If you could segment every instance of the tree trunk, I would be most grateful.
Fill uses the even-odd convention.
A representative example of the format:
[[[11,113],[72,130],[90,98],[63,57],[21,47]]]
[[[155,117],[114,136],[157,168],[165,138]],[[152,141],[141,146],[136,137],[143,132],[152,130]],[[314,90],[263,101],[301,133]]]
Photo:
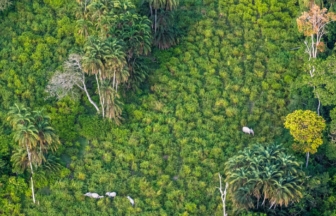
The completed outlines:
[[[31,187],[32,191],[33,201],[35,204],[35,198],[34,189],[33,180],[33,176],[31,176]]]
[[[34,175],[33,170],[31,159],[31,154],[29,150],[28,144],[26,145],[28,157],[31,170],[31,187],[33,199],[34,204],[35,202],[35,196],[34,192],[33,179],[33,173]]]
[[[115,76],[115,70],[114,70],[113,83],[113,90],[115,87],[115,78],[116,74]]]
[[[306,165],[306,169],[308,167],[309,157],[309,152],[307,152],[307,158]]]
[[[317,111],[319,117],[320,115],[320,108],[321,104],[318,93],[316,92],[317,97],[318,101],[318,106]],[[315,87],[314,86],[314,88],[315,88]]]
[[[221,197],[223,205],[223,216],[227,216],[226,211],[225,203],[227,191],[228,185],[228,183],[226,183],[226,186],[224,192],[222,188],[221,176],[219,172],[218,174],[219,176],[220,186],[219,188],[217,187],[219,190],[221,194]]]
[[[82,88],[81,86],[77,85],[80,89],[84,90],[90,103],[94,106],[98,113],[99,114],[100,112],[98,107],[94,101],[92,100],[86,87],[85,80],[85,75],[83,72],[83,78],[82,82],[83,86]]]
[[[152,5],[150,5],[151,19],[153,14],[152,9]],[[152,25],[152,30],[153,28],[153,23]]]
[[[31,170],[32,176],[33,174],[33,169],[31,159],[31,153],[30,153],[28,145],[26,145],[28,157]]]
[[[87,96],[90,103],[94,106],[98,113],[99,115],[100,111],[97,105],[96,104],[91,98],[86,88],[86,85],[84,85],[84,90]]]
[[[262,203],[261,205],[262,207],[265,203],[266,197],[267,199],[267,193],[265,192],[264,198]]]
[[[155,9],[155,32],[156,34],[157,24],[157,9]]]
[[[104,119],[104,103],[103,105],[104,102],[102,100],[100,89],[99,81],[96,73],[95,76],[96,78],[98,91],[99,95],[100,102],[102,109],[102,115]],[[100,69],[99,72],[100,74]]]
[[[226,185],[223,198],[222,200],[223,204],[223,216],[227,216],[226,212],[226,208],[225,204],[226,196],[228,185],[228,183],[226,183]]]

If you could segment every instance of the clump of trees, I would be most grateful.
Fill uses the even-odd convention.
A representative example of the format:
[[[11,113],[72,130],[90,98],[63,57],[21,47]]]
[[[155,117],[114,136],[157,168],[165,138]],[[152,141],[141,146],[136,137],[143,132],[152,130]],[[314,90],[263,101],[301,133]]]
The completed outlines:
[[[229,185],[229,192],[231,195],[234,207],[238,210],[245,209],[256,209],[261,208],[274,209],[278,206],[279,207],[287,206],[291,203],[299,201],[302,196],[302,191],[303,187],[301,186],[303,173],[300,169],[300,164],[296,161],[295,157],[286,153],[284,148],[282,145],[274,144],[267,146],[257,144],[245,149],[229,159],[225,164],[225,168],[226,180]]]
[[[87,6],[82,6],[81,11],[78,12],[80,18],[77,22],[78,33],[85,42],[83,45],[84,54],[71,54],[68,59],[63,65],[63,72],[57,71],[51,79],[46,91],[52,96],[56,96],[61,99],[68,95],[73,98],[78,92],[75,88],[78,88],[84,92],[90,102],[99,113],[101,113],[103,118],[113,119],[118,124],[120,124],[123,104],[118,93],[118,88],[121,84],[125,84],[124,89],[132,87],[138,87],[147,75],[146,67],[143,67],[142,56],[149,54],[151,48],[150,21],[146,18],[134,12],[134,5],[128,2],[116,2],[110,3],[97,1],[99,2],[92,2]],[[96,88],[94,92],[98,94],[100,107],[92,100],[88,90],[85,75],[96,81]],[[123,8],[119,7],[123,4]],[[88,32],[94,32],[93,34]]]
[[[179,4],[179,0],[166,0],[162,1],[156,0],[145,1],[149,4],[150,13],[149,17],[153,23],[152,27],[153,33],[153,44],[160,49],[167,49],[174,45],[178,44],[181,33],[179,29],[176,24],[176,16],[174,12],[177,8]]]

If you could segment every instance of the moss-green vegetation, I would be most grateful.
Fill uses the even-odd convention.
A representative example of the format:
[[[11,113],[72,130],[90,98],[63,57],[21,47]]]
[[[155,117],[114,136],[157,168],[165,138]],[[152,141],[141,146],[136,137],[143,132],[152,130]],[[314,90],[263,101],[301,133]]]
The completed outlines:
[[[9,215],[128,215],[222,215],[222,203],[217,188],[219,184],[218,173],[224,174],[225,162],[240,151],[255,143],[266,145],[275,141],[283,143],[290,150],[293,142],[283,125],[286,115],[308,103],[307,108],[314,107],[316,102],[310,87],[301,87],[297,81],[304,73],[304,39],[297,29],[295,20],[300,14],[300,8],[296,0],[236,0],[183,0],[174,12],[167,10],[158,11],[158,33],[151,25],[155,46],[162,48],[172,47],[166,50],[153,49],[150,55],[139,57],[143,74],[136,78],[131,58],[125,58],[130,78],[120,89],[121,100],[124,104],[120,126],[102,118],[83,93],[77,101],[66,97],[56,103],[55,98],[48,98],[45,89],[48,81],[56,70],[62,70],[62,65],[71,53],[81,53],[85,43],[89,43],[86,34],[102,37],[122,37],[124,53],[135,52],[132,43],[140,45],[126,37],[129,32],[117,25],[119,21],[127,26],[127,15],[110,22],[119,27],[108,30],[99,21],[95,20],[100,31],[82,14],[85,1],[39,1],[19,0],[14,2],[12,8],[1,13],[0,86],[2,132],[0,152],[0,212]],[[10,158],[17,144],[12,141],[13,132],[5,120],[9,107],[18,102],[31,107],[45,107],[51,117],[51,124],[63,144],[54,155],[63,166],[57,174],[35,179],[37,205],[32,203],[28,171],[15,176]],[[324,154],[330,159],[322,160],[317,153],[307,174],[303,190],[299,189],[304,198],[298,203],[289,203],[288,208],[282,207],[282,213],[316,215],[322,207],[328,216],[334,211],[332,189],[336,184],[334,180],[329,180],[336,172],[331,166],[335,157],[333,143],[329,142],[326,134],[324,140],[329,146],[327,152],[325,145],[320,146],[322,158]],[[131,7],[134,16],[141,13],[149,16],[149,20],[143,18],[149,26],[155,22],[154,14],[150,17],[149,2],[136,9]],[[95,104],[101,102],[93,76],[87,78],[87,86]],[[92,199],[82,195],[90,191],[102,195],[113,191],[118,192],[115,198]],[[234,208],[229,192],[227,200],[228,215],[234,215]],[[268,212],[268,206],[257,210],[246,208],[251,212],[272,214],[278,211]],[[254,136],[241,132],[243,125],[254,129]],[[323,116],[329,121],[329,107],[323,110]],[[126,196],[132,197],[136,202],[133,208]],[[169,19],[175,21],[164,26]],[[157,40],[168,37],[167,42]],[[317,205],[310,205],[312,199]],[[297,160],[305,160],[298,155]],[[241,214],[249,214],[242,209]]]

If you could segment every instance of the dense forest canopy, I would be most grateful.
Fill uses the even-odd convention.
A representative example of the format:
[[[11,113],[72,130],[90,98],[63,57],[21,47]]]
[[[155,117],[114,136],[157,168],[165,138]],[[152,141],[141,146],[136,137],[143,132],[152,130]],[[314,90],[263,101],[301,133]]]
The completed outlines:
[[[336,215],[336,117],[335,75],[336,7],[333,1],[261,0],[168,0],[164,1],[92,0],[0,0],[0,123],[0,214],[9,215],[223,215],[223,211],[230,215]]]

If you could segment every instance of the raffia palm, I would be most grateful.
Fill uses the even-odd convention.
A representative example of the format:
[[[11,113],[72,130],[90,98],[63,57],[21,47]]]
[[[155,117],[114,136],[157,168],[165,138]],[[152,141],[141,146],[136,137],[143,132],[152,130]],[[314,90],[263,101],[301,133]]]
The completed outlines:
[[[258,144],[251,147],[247,148],[228,160],[225,164],[225,169],[227,177],[226,181],[229,183],[229,190],[232,195],[232,199],[234,206],[238,209],[245,209],[247,210],[253,208],[266,207],[270,209],[279,206],[288,206],[289,202],[297,202],[302,196],[301,177],[303,173],[300,169],[299,171],[300,166],[298,162],[295,161],[294,157],[285,153],[284,148],[280,145],[273,144],[268,147]]]

